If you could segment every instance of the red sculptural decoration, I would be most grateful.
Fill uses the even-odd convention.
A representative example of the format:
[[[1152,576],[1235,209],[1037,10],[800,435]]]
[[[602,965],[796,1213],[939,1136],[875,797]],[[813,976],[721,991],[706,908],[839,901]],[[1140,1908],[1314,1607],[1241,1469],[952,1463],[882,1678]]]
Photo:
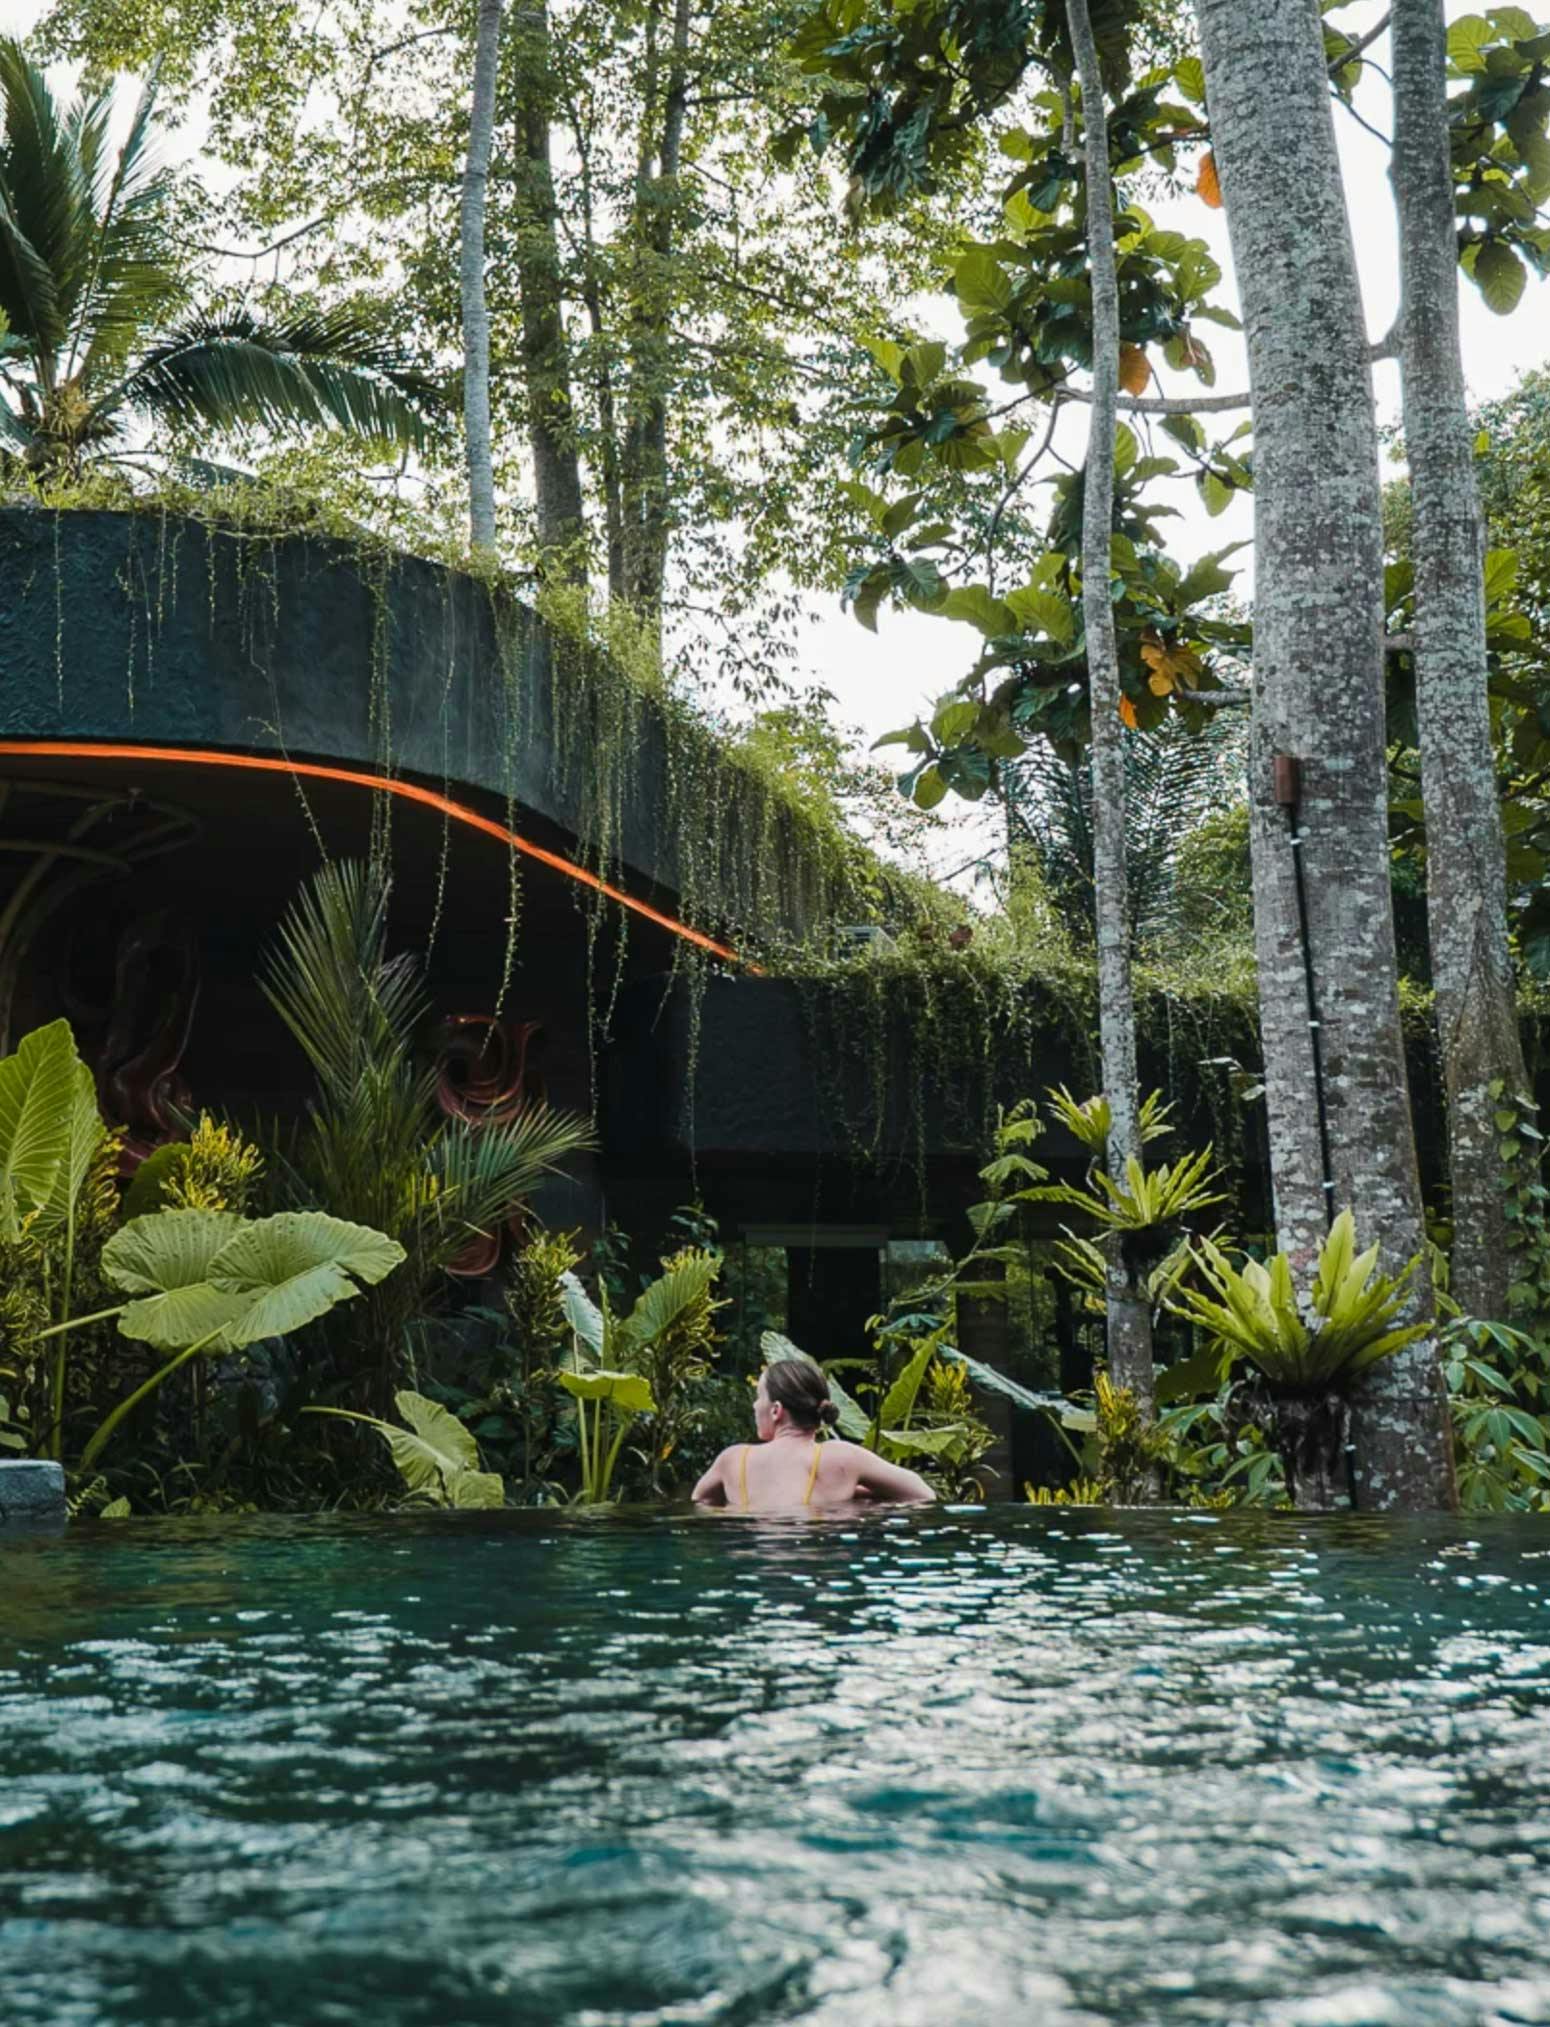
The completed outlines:
[[[168,909],[141,916],[124,930],[118,947],[109,1023],[96,1059],[99,1099],[105,1116],[127,1129],[119,1161],[120,1175],[130,1175],[156,1148],[185,1134],[193,1096],[180,1071],[198,1001],[201,975],[197,947],[190,927]]]
[[[539,1022],[512,1022],[481,1015],[453,1015],[441,1022],[436,1035],[437,1099],[444,1113],[478,1129],[505,1124],[543,1095],[526,1068],[529,1047],[542,1028]],[[459,1278],[482,1279],[498,1266],[506,1233],[519,1237],[523,1221],[519,1215],[491,1232],[480,1234],[447,1269]]]

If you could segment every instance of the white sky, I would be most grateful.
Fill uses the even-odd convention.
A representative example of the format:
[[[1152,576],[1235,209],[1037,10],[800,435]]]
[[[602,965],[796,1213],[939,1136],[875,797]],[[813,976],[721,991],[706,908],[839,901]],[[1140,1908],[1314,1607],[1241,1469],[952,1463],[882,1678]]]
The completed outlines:
[[[842,718],[860,725],[868,740],[909,721],[963,674],[977,654],[977,636],[964,625],[911,613],[883,612],[876,637],[829,601],[816,603],[814,623],[804,631],[798,687],[820,681],[835,693]],[[1398,306],[1398,267],[1386,148],[1338,106],[1335,114],[1370,334],[1377,339],[1389,330]],[[1507,391],[1522,371],[1550,359],[1546,286],[1532,278],[1514,315],[1500,319],[1486,309],[1473,285],[1460,276],[1465,365],[1472,396],[1486,400]],[[1242,496],[1214,521],[1205,514],[1192,484],[1180,484],[1165,495],[1184,517],[1170,528],[1178,554],[1185,559],[1252,533],[1252,500]],[[1225,272],[1219,301],[1236,301],[1224,214],[1190,197],[1154,208],[1157,222],[1206,239]],[[1217,391],[1248,385],[1242,343],[1236,334],[1212,325],[1207,334],[1217,369]],[[1391,125],[1387,86],[1369,67],[1356,99],[1362,113],[1381,132]],[[1374,369],[1380,423],[1398,420],[1399,378],[1396,362],[1384,361]],[[0,0],[0,24],[10,33],[25,34],[43,12],[44,0]],[[1080,456],[1086,416],[1073,405],[1064,413],[1057,445],[1073,461]],[[1339,13],[1340,26],[1358,35],[1384,11],[1374,0]],[[939,336],[957,333],[956,311],[946,301],[921,307]],[[1165,375],[1166,392],[1187,392],[1197,387],[1193,377]],[[1461,0],[1448,0],[1448,19],[1476,10]],[[1369,53],[1387,68],[1386,36]],[[1252,557],[1245,550],[1239,557],[1247,587]],[[188,145],[197,145],[197,124],[182,130]]]

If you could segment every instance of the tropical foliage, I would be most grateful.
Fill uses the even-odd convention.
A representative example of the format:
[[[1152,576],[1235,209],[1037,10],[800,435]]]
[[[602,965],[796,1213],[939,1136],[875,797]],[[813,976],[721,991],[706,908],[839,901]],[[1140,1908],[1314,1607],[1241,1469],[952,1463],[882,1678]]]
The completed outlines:
[[[1175,202],[1233,203],[1190,24],[1169,8],[1089,4],[1103,76],[1080,75],[1080,13],[987,0],[814,0],[777,25],[762,8],[509,9],[495,92],[503,149],[487,217],[499,549],[658,685],[663,642],[765,703],[806,591],[840,592],[866,628],[897,606],[944,620],[940,694],[898,710],[902,801],[883,811],[818,699],[765,709],[744,747],[806,810],[918,848],[958,801],[992,806],[978,912],[866,926],[875,997],[907,975],[932,1032],[914,1123],[971,1056],[999,1098],[1014,1043],[1031,1088],[1064,1074],[1048,1111],[1081,1150],[1037,1161],[1032,1107],[1002,1116],[966,1256],[893,1303],[837,1369],[848,1433],[971,1482],[981,1437],[967,1386],[1018,1388],[956,1347],[958,1303],[990,1302],[1031,1256],[1077,1284],[1083,1318],[1119,1274],[1171,1343],[1157,1435],[1145,1399],[1100,1373],[1083,1475],[1125,1498],[1151,1473],[1262,1499],[1308,1495],[1313,1451],[1264,1441],[1268,1394],[1363,1398],[1425,1333],[1427,1264],[1399,1267],[1418,1240],[1337,1220],[1308,1289],[1274,1245],[1188,1230],[1229,1198],[1238,1228],[1272,1195],[1259,1102],[1298,1114],[1286,1061],[1259,1064],[1253,1031],[1223,1041],[1213,1008],[1251,1006],[1250,859],[1292,835],[1299,804],[1248,766],[1250,611],[1234,603],[1238,543],[1184,563],[1168,547],[1169,497],[1216,515],[1272,477],[1211,352],[1237,323],[1216,258]],[[416,1039],[427,1000],[413,963],[389,953],[387,888],[360,867],[320,875],[287,918],[263,986],[304,1054],[316,1089],[296,1132],[203,1119],[119,1192],[117,1150],[67,1033],[32,1036],[0,1068],[0,1267],[7,1440],[118,1459],[136,1431],[252,1462],[314,1442],[344,1485],[386,1496],[376,1444],[299,1410],[337,1406],[413,1451],[416,1497],[450,1498],[459,1471],[534,1497],[667,1495],[743,1375],[717,1368],[719,1261],[696,1238],[638,1288],[608,1253],[519,1222],[541,1178],[588,1140],[585,1124],[542,1111],[487,1131],[442,1119]],[[0,452],[13,482],[57,500],[85,464],[190,457],[218,439],[381,529],[391,517],[359,479],[388,442],[407,454],[377,499],[429,496],[416,526],[460,523],[459,448],[432,426],[461,359],[455,233],[472,10],[384,42],[378,8],[327,0],[306,18],[249,1],[54,0],[35,48],[0,46]],[[1478,418],[1490,699],[1516,956],[1550,975],[1550,707],[1545,698],[1544,389],[1534,381]],[[1550,263],[1550,37],[1519,7],[1454,20],[1444,112],[1460,268],[1491,309],[1507,314]],[[1489,1089],[1513,1236],[1510,1314],[1448,1323],[1442,1349],[1468,1501],[1534,1500],[1547,1271],[1533,1103],[1499,1078]],[[1440,887],[1437,806],[1429,836],[1415,671],[1426,622],[1399,492],[1391,503],[1386,642],[1389,830],[1394,912],[1406,975],[1357,981],[1420,1038],[1431,978],[1424,899]],[[1143,1147],[1172,1122],[1083,1059],[1094,1006],[1092,952],[1127,943],[1154,1025],[1139,1024],[1191,1151],[1154,1164]],[[1329,953],[1330,882],[1290,905],[1271,939],[1307,957],[1306,993],[1330,1016],[1352,996]],[[1374,50],[1330,9],[1311,50],[1314,109],[1351,110]],[[1064,450],[1110,365],[1121,383],[1109,508]],[[1096,830],[1123,803],[1128,905],[1117,936],[1095,934]],[[235,1302],[275,1303],[294,1280],[330,1298],[298,1326],[249,1344]],[[197,97],[220,177],[174,174],[155,147]],[[446,1270],[499,1241],[512,1264],[490,1311],[458,1299]],[[1119,357],[1101,357],[1094,271],[1113,226]],[[107,1329],[122,1314],[221,1318],[204,1341]],[[831,953],[851,917],[815,923],[803,980],[862,971]],[[125,124],[94,82],[122,66],[152,78]],[[1117,625],[1118,697],[1093,707],[1106,604]],[[36,67],[42,53],[85,63],[84,95],[66,103]],[[225,1248],[262,1229],[271,1274],[243,1282]],[[128,1266],[156,1232],[186,1234],[185,1266]],[[1123,749],[1123,779],[1094,801],[1094,733]],[[279,454],[270,439],[327,424],[358,440]],[[876,1082],[895,1103],[898,1066],[872,1032]],[[1463,536],[1458,578],[1470,597],[1480,561]],[[1101,134],[1113,174],[1084,165]]]
[[[690,1247],[663,1260],[663,1272],[642,1291],[626,1314],[616,1314],[604,1283],[595,1304],[572,1273],[562,1277],[562,1302],[572,1335],[569,1359],[558,1375],[559,1384],[576,1399],[584,1502],[606,1502],[623,1441],[638,1416],[651,1416],[651,1483],[660,1490],[660,1473],[682,1441],[693,1409],[692,1385],[707,1376],[714,1337],[714,1285],[722,1269],[718,1254]]]
[[[443,1406],[410,1390],[398,1390],[393,1401],[406,1427],[352,1411],[316,1407],[308,1412],[335,1414],[375,1429],[385,1441],[411,1501],[466,1510],[500,1507],[505,1504],[505,1489],[500,1475],[481,1470],[477,1443],[463,1423]]]
[[[439,1278],[473,1244],[498,1231],[518,1212],[542,1178],[593,1139],[586,1121],[533,1104],[503,1123],[477,1125],[444,1115],[437,1101],[435,1070],[415,1050],[415,1035],[428,1007],[418,965],[387,950],[388,890],[385,879],[364,864],[325,865],[283,920],[262,988],[309,1061],[317,1087],[292,1163],[293,1189],[341,1217],[356,1219],[388,1234],[407,1254],[405,1274],[367,1307],[348,1356],[356,1368],[390,1375],[404,1359],[407,1321],[430,1307]]]
[[[1357,1253],[1354,1221],[1348,1209],[1336,1217],[1318,1261],[1303,1313],[1290,1262],[1279,1252],[1266,1265],[1247,1258],[1236,1268],[1222,1249],[1206,1239],[1199,1242],[1199,1271],[1210,1292],[1205,1295],[1184,1284],[1169,1299],[1180,1314],[1206,1330],[1228,1355],[1245,1357],[1273,1387],[1295,1392],[1348,1389],[1367,1368],[1432,1330],[1431,1320],[1404,1321],[1410,1270],[1395,1279],[1377,1271],[1378,1248]]]
[[[60,104],[19,42],[0,37],[0,427],[0,453],[37,475],[75,474],[88,459],[130,457],[136,427],[159,427],[180,444],[241,430],[272,430],[330,423],[385,446],[421,446],[439,398],[431,380],[406,359],[375,316],[352,307],[261,314],[240,300],[196,300],[183,272],[174,182],[157,160],[157,96],[154,82],[142,91],[121,146],[112,148],[113,99],[105,93]]]
[[[293,1333],[386,1278],[404,1259],[403,1248],[380,1232],[319,1213],[283,1213],[252,1221],[224,1211],[168,1210],[126,1222],[102,1250],[103,1277],[131,1296],[115,1313],[120,1334],[174,1354],[109,1415],[81,1452],[81,1469],[88,1470],[125,1417],[196,1354],[218,1356]]]

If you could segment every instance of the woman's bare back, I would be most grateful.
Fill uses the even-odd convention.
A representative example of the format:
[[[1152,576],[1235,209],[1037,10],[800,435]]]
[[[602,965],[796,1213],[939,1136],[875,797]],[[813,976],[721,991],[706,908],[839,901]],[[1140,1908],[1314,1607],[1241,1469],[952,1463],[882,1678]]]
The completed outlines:
[[[767,1512],[804,1510],[834,1512],[880,1501],[922,1503],[935,1497],[919,1475],[895,1466],[859,1445],[840,1440],[786,1439],[730,1447],[722,1452],[694,1490],[696,1503],[721,1504],[733,1511]]]

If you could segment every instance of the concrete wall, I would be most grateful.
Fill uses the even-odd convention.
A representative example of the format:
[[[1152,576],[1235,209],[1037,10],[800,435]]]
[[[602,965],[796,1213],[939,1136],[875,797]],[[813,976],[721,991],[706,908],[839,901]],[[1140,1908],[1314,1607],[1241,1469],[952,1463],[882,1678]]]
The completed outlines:
[[[497,606],[478,581],[410,556],[376,556],[327,538],[250,536],[156,513],[65,512],[0,509],[0,738],[77,738],[245,750],[411,774],[433,784],[508,797],[570,839],[594,829],[595,745],[586,735],[558,738],[552,690],[554,648],[545,626],[512,600]],[[624,867],[668,894],[680,885],[666,802],[666,738],[660,717],[647,709],[628,787],[620,843]]]

